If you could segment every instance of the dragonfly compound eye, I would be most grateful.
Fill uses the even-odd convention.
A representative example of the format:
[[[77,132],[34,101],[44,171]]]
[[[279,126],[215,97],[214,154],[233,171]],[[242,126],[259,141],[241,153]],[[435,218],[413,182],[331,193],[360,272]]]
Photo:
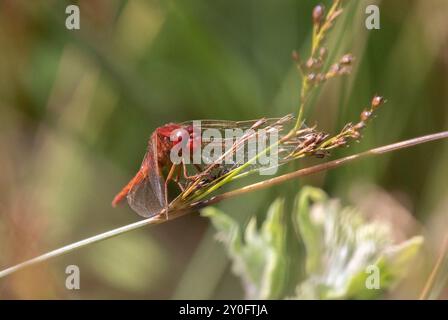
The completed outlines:
[[[170,138],[174,145],[175,144],[176,144],[183,141],[183,139],[189,139],[189,135],[187,131],[183,129],[178,129],[174,131]]]
[[[192,152],[198,149],[201,145],[201,139],[200,135],[195,134],[189,137],[191,138],[188,141],[187,146],[190,150],[190,152]]]

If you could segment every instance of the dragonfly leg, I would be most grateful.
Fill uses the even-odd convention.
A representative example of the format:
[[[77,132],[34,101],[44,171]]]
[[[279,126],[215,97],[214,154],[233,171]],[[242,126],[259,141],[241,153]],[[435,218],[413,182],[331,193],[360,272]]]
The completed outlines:
[[[186,164],[183,162],[182,161],[183,172],[184,178],[187,180],[194,180],[196,179],[198,175],[193,175],[189,176],[187,170]]]
[[[177,166],[176,175],[175,179],[174,180],[182,192],[186,191],[185,190],[185,189],[182,185],[179,180],[180,180],[180,176],[182,167],[181,166]]]
[[[165,197],[165,212],[164,210],[165,217],[168,221],[168,210],[169,206],[168,201],[169,198],[168,193],[168,185],[169,181],[173,180],[173,176],[176,170],[176,165],[174,164],[172,164],[168,174],[165,181],[164,185]]]

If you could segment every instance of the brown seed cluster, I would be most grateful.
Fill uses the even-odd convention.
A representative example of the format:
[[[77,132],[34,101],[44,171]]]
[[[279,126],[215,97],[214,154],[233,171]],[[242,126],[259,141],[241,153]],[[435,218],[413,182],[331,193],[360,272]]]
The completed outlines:
[[[372,99],[370,107],[363,110],[360,115],[360,121],[355,124],[347,124],[341,132],[341,137],[349,138],[357,140],[361,137],[361,130],[365,128],[367,124],[367,122],[371,119],[375,112],[380,106],[386,102],[384,98],[376,94]],[[348,141],[342,141],[345,139],[341,139],[343,140],[339,142],[344,144]]]
[[[337,62],[331,63],[327,63],[328,52],[324,44],[328,32],[333,26],[337,17],[342,13],[342,0],[334,0],[327,13],[324,6],[320,4],[314,7],[312,14],[313,28],[313,36],[310,57],[303,63],[298,53],[294,51],[292,57],[301,73],[304,79],[301,94],[301,106],[302,110],[313,86],[318,85],[332,78],[350,73],[355,59],[353,55],[349,53],[343,55]],[[301,129],[294,133],[284,145],[286,150],[290,152],[287,158],[296,158],[308,155],[322,156],[328,153],[330,149],[346,145],[352,140],[359,140],[361,137],[361,132],[372,117],[377,108],[385,102],[384,98],[375,95],[372,100],[369,108],[364,109],[360,115],[360,120],[355,124],[349,123],[336,135],[331,137],[327,134],[316,130],[315,127],[305,129]]]
[[[362,131],[366,126],[368,122],[372,117],[377,109],[386,101],[383,97],[376,95],[372,99],[370,107],[363,110],[360,115],[360,121],[354,124],[350,123],[346,124],[339,134],[332,137],[327,133],[316,130],[316,127],[307,128],[298,130],[295,135],[283,144],[284,149],[283,152],[289,152],[288,158],[299,158],[305,156],[315,156],[321,158],[328,154],[330,150],[343,146],[348,146],[349,142],[353,140],[359,140],[362,135]]]
[[[318,84],[337,76],[349,74],[351,70],[354,59],[353,55],[349,54],[345,54],[338,62],[331,65],[328,71],[316,73],[312,72],[308,73],[307,80],[312,84]],[[311,58],[307,61],[312,63],[307,63],[307,67],[310,66],[309,70],[316,69],[320,69],[323,62],[322,58],[315,59]]]
[[[334,0],[332,5],[325,17],[325,7],[321,4],[314,7],[312,14],[312,18],[314,29],[314,34],[321,39],[318,40],[322,41],[325,37],[328,31],[332,28],[337,17],[342,13],[343,9],[341,8],[341,4],[342,0]]]
[[[320,5],[315,6],[313,10],[312,15],[313,22],[318,31],[319,30],[325,17],[325,8],[323,5],[319,4]]]
[[[329,135],[327,133],[321,132],[316,130],[316,127],[311,127],[309,128],[305,128],[297,131],[295,136],[291,137],[289,140],[284,142],[284,146],[289,146],[293,153],[301,152],[302,153],[309,153],[315,150],[317,146],[327,139]]]
[[[296,51],[293,50],[292,57],[308,85],[317,85],[337,76],[350,73],[354,57],[350,54],[345,54],[338,62],[331,65],[327,70],[323,70],[324,64],[327,57],[327,49],[322,45],[323,40],[336,19],[342,11],[340,4],[341,1],[335,0],[333,5],[327,15],[325,15],[325,7],[320,4],[314,7],[312,14],[312,19],[314,27],[313,36],[313,47],[311,55],[305,62],[302,62],[299,55]]]

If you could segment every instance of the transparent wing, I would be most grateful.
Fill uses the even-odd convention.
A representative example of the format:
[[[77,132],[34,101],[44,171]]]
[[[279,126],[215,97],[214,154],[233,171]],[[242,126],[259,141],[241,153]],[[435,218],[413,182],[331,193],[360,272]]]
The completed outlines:
[[[210,172],[219,167],[221,173],[229,171],[238,167],[252,159],[267,147],[276,143],[271,133],[275,130],[277,134],[277,141],[283,137],[288,131],[284,127],[292,123],[293,117],[290,115],[280,118],[264,118],[256,120],[240,121],[216,120],[201,120],[200,123],[202,151],[212,150],[214,153],[202,152],[201,158],[205,165],[203,171]],[[245,171],[274,166],[274,167],[283,162],[287,154],[292,151],[292,147],[284,145],[276,145],[270,149],[264,158],[250,164]],[[219,136],[208,139],[204,132],[209,129],[213,129]],[[229,137],[227,134],[229,129],[240,129],[237,135]],[[191,121],[183,125],[194,125],[194,122]]]
[[[146,178],[140,183],[134,186],[128,194],[127,199],[130,207],[137,213],[141,216],[147,218],[155,216],[165,207],[161,204],[157,195],[152,187],[148,177],[144,177]]]
[[[140,215],[146,218],[156,216],[165,206],[166,197],[164,189],[164,180],[159,168],[157,161],[157,150],[155,146],[157,146],[155,139],[157,137],[153,135],[148,144],[148,149],[142,164],[142,170],[144,173],[144,177],[141,182],[134,185],[128,193],[127,198],[130,207]]]
[[[252,120],[237,121],[227,120],[212,120],[208,119],[202,120],[195,120],[200,122],[202,129],[217,129],[221,130],[235,128],[248,129],[253,127],[260,128],[275,125],[280,123],[283,124],[290,123],[293,119],[293,115],[288,115],[281,118],[264,118]],[[182,125],[192,125],[194,121],[187,121],[182,123]]]

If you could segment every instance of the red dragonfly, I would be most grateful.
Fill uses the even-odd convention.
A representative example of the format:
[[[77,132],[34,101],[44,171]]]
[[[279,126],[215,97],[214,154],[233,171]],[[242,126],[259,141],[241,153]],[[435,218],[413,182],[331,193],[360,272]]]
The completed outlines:
[[[195,176],[188,176],[187,169],[184,163],[181,165],[172,163],[170,156],[171,149],[179,143],[185,138],[185,131],[188,135],[187,140],[187,146],[190,150],[192,154],[198,147],[202,146],[201,132],[196,130],[191,121],[178,124],[174,123],[167,124],[156,129],[152,134],[148,142],[147,150],[139,170],[126,186],[116,195],[112,202],[114,207],[126,198],[130,207],[140,215],[147,218],[155,216],[159,214],[163,211],[167,214],[168,206],[168,182],[174,180],[183,192],[184,186],[179,182],[181,178],[189,181],[203,174],[211,173],[213,167],[219,166],[215,164],[210,164],[202,170],[198,164],[194,167],[200,172]],[[291,120],[292,116],[287,116],[283,118],[262,119],[247,121],[200,120],[201,129],[216,129],[221,130],[238,128],[242,129],[257,128],[271,128],[276,125],[280,125]],[[165,180],[162,172],[164,168],[169,168],[166,179]],[[225,144],[224,140],[217,143]],[[217,169],[226,169],[222,166]],[[223,173],[227,170],[221,170]]]
[[[131,180],[115,197],[112,202],[112,206],[119,204],[123,199],[127,198],[130,207],[140,215],[144,217],[151,217],[168,208],[168,204],[167,191],[168,183],[176,173],[176,180],[179,180],[180,168],[175,172],[177,168],[172,163],[170,159],[170,152],[173,146],[181,142],[182,137],[180,136],[172,141],[171,136],[177,130],[182,129],[189,133],[189,139],[187,143],[192,151],[200,144],[199,137],[194,136],[192,125],[186,125],[170,123],[156,129],[151,136],[148,142],[147,150],[139,170],[135,176]],[[162,169],[169,166],[171,167],[166,180],[163,178]]]

